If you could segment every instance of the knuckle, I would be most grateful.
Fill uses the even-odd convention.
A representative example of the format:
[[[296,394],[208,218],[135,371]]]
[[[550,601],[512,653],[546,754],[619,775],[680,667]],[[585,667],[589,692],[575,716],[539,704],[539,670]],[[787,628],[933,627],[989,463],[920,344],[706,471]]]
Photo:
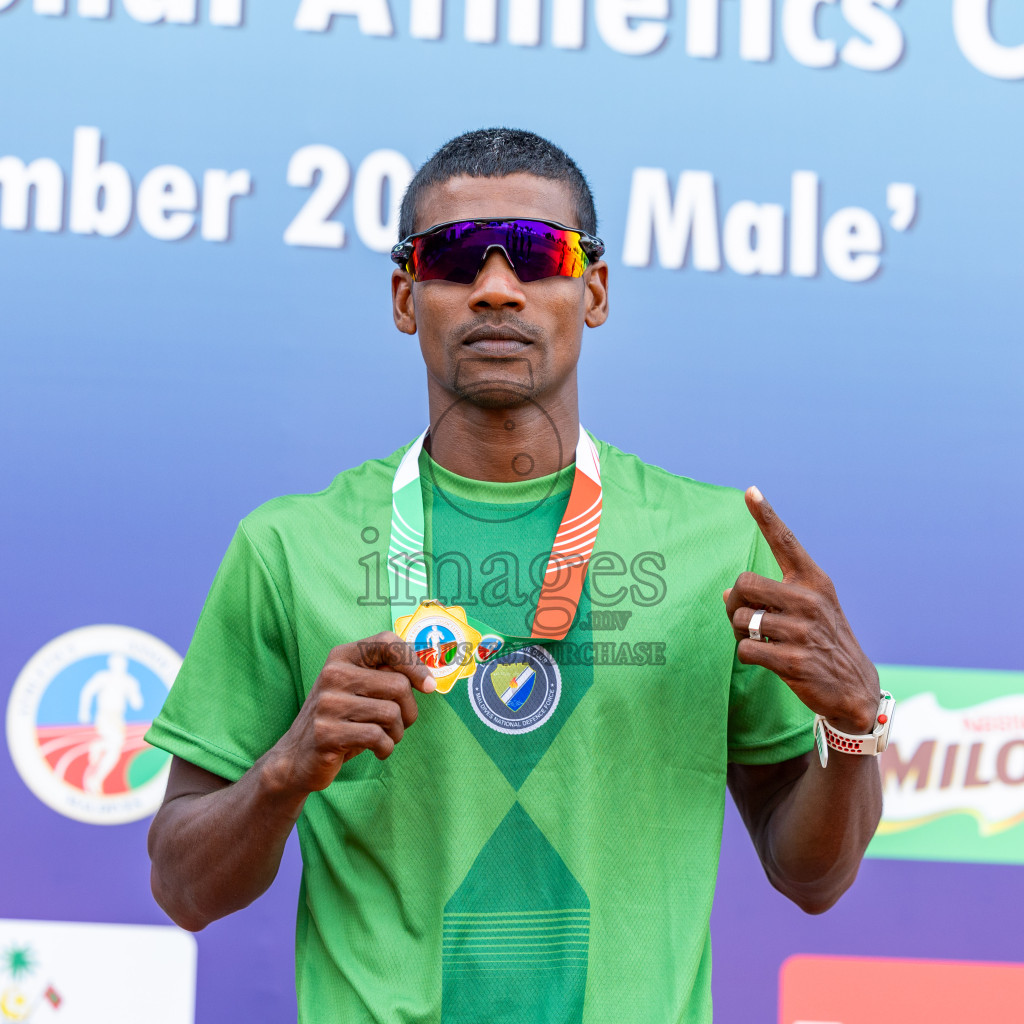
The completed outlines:
[[[323,686],[329,690],[344,685],[350,675],[350,670],[348,661],[334,660],[332,655],[324,667],[320,675]]]
[[[365,748],[374,748],[378,746],[383,738],[386,738],[386,734],[383,728],[377,723],[361,723],[356,730],[356,734],[359,744]]]
[[[806,663],[806,657],[800,650],[790,650],[784,655],[783,664],[787,674],[796,677],[801,676]]]
[[[339,662],[348,662],[351,649],[351,644],[335,645],[330,651],[325,666],[331,665],[332,666]]]
[[[364,665],[375,666],[379,664],[386,656],[386,646],[381,643],[378,637],[371,637],[358,642],[359,659]]]
[[[382,760],[390,755],[395,750],[396,742],[382,730],[379,730],[379,735],[376,741],[372,746],[378,758]]]
[[[316,708],[318,715],[328,718],[344,717],[344,713],[347,707],[347,693],[336,689],[329,689],[320,694]]]
[[[405,641],[398,639],[391,643],[391,656],[395,665],[412,666],[425,669],[426,667],[422,661],[416,654],[412,646]]]
[[[791,639],[796,643],[802,645],[807,644],[811,637],[811,630],[809,625],[806,620],[800,619],[795,622],[790,629]]]
[[[313,742],[315,747],[320,750],[332,747],[335,733],[334,722],[326,716],[318,715],[315,719],[313,725]]]
[[[740,629],[746,629],[748,625],[752,613],[750,609],[744,606],[739,607],[732,615],[732,623],[735,628]]]
[[[391,672],[381,673],[381,677],[378,682],[379,686],[379,691],[383,699],[396,700],[404,693],[407,681],[403,675]]]

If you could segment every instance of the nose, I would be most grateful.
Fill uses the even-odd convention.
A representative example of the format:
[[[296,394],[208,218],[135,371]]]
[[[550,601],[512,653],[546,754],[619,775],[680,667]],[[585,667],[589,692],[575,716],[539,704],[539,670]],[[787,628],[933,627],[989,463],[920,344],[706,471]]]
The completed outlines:
[[[521,284],[504,252],[495,247],[487,255],[474,281],[469,298],[469,304],[474,310],[501,309],[521,310],[525,304],[525,296]]]

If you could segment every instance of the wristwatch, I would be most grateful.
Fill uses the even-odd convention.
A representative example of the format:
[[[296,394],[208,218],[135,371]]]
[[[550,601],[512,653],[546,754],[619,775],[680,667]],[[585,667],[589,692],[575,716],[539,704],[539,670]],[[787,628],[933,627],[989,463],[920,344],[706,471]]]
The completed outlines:
[[[813,725],[813,735],[822,767],[828,766],[828,747],[842,752],[860,755],[879,755],[887,746],[895,704],[893,696],[888,691],[882,691],[872,732],[864,735],[853,735],[842,732],[828,723],[824,716],[816,714]]]

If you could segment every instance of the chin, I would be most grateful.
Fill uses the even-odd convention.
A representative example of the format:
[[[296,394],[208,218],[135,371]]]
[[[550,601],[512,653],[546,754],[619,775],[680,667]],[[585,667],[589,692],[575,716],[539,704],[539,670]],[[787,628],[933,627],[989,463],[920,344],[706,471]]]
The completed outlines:
[[[535,401],[542,390],[529,360],[525,358],[470,358],[459,359],[450,388],[459,398],[481,408],[516,408]]]
[[[528,381],[510,375],[507,379],[499,376],[477,381],[457,381],[453,389],[460,399],[480,408],[489,409],[510,409],[523,407],[535,401],[536,389],[532,380]]]

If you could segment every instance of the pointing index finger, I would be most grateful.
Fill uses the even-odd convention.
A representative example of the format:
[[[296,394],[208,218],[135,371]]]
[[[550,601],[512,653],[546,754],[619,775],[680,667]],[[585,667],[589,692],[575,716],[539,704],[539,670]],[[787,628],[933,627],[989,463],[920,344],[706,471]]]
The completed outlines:
[[[750,512],[785,575],[807,575],[818,569],[816,565],[792,532],[780,518],[756,486],[750,486],[745,493],[745,501]]]

